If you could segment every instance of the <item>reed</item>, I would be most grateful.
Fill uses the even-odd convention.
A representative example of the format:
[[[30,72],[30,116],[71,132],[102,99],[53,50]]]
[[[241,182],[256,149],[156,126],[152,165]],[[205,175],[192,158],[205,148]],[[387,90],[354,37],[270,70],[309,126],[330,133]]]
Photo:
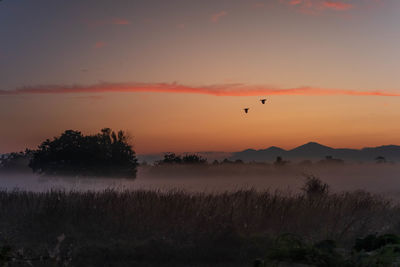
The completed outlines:
[[[136,263],[151,266],[189,264],[196,266],[225,265],[228,261],[230,266],[251,262],[254,258],[263,257],[276,237],[285,233],[297,235],[311,242],[329,239],[334,240],[344,247],[349,247],[355,239],[373,233],[398,233],[400,218],[399,207],[383,197],[360,191],[354,192],[310,194],[305,193],[287,194],[280,192],[261,192],[254,190],[239,190],[234,192],[216,193],[190,193],[178,190],[166,191],[122,191],[107,190],[100,192],[72,192],[54,190],[49,192],[39,193],[20,191],[0,191],[0,221],[2,246],[9,246],[15,251],[23,249],[25,258],[33,258],[48,257],[58,245],[58,261],[76,266],[98,266],[113,262],[117,266],[131,266]],[[64,236],[61,243],[56,237]]]

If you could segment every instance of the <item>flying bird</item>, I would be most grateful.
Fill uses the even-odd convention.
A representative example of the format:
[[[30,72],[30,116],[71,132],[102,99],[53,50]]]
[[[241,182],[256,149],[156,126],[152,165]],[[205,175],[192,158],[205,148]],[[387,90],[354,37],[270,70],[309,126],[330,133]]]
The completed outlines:
[[[265,103],[267,99],[262,99],[260,100],[262,104],[266,104]]]
[[[245,108],[243,109],[245,113],[248,113],[249,108]]]

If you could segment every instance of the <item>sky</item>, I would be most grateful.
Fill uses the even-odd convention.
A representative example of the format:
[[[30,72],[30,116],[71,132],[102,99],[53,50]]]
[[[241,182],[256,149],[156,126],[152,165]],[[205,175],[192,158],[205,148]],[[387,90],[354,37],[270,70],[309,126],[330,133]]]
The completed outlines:
[[[66,129],[79,130],[86,134],[93,134],[105,127],[125,130],[131,135],[136,153],[143,154],[169,152],[221,151],[236,151],[250,148],[259,149],[276,146],[288,149],[312,141],[335,147],[358,148],[400,143],[400,76],[397,72],[400,68],[400,0],[165,0],[127,1],[91,0],[72,1],[36,0],[2,0],[0,6],[0,153],[36,148],[43,140],[59,135]],[[267,97],[267,102],[264,106],[258,101]],[[248,115],[242,111],[250,107]]]

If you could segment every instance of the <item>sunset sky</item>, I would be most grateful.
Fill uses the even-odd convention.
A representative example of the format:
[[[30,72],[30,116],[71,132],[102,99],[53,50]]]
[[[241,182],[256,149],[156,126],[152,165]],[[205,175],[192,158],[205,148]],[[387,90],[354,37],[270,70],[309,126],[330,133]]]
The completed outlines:
[[[357,148],[400,143],[400,0],[260,0],[256,1],[246,0],[88,0],[74,1],[34,0],[2,0],[0,4],[0,154],[35,147],[43,140],[58,135],[68,128],[88,133],[95,133],[105,127],[126,130],[132,136],[136,152],[140,154],[167,152],[220,151],[235,151],[251,148],[260,149],[275,145],[288,149],[313,140],[334,147]],[[259,101],[260,97],[269,99],[264,106]],[[242,111],[245,107],[251,108],[247,115]]]

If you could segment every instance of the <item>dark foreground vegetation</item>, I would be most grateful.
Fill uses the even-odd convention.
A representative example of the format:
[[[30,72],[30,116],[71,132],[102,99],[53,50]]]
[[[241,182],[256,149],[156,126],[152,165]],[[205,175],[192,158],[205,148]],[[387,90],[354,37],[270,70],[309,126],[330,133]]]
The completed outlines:
[[[329,193],[329,187],[314,177],[310,177],[303,188],[303,193],[295,195],[248,190],[218,194],[190,193],[179,191],[138,191],[70,192],[56,191],[39,193],[16,191],[10,192],[0,191],[0,225],[1,229],[0,264],[11,266],[204,266],[292,266],[295,262],[315,266],[391,266],[399,257],[399,238],[394,235],[400,233],[400,208],[381,197],[364,192],[354,192],[333,194]]]

